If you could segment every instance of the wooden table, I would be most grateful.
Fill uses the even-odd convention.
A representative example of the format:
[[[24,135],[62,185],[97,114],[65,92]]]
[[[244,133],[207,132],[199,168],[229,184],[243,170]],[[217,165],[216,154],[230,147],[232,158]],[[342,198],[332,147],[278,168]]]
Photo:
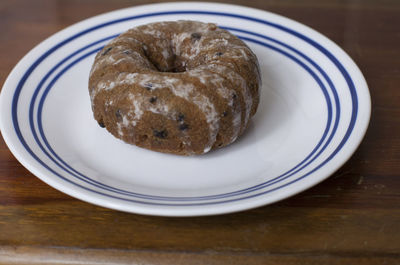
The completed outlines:
[[[304,1],[288,0],[283,1],[242,0],[238,1],[225,1],[271,11],[292,18],[312,27],[329,37],[344,49],[356,62],[363,72],[369,85],[373,103],[371,123],[364,141],[349,162],[327,180],[313,188],[294,197],[272,205],[234,214],[208,217],[188,218],[164,218],[123,213],[91,205],[72,198],[52,188],[39,180],[18,163],[1,138],[0,143],[0,264],[235,264],[400,264],[400,6],[400,1],[356,1],[334,0],[330,1],[308,0]],[[143,0],[92,0],[24,1],[1,0],[0,5],[0,79],[3,83],[8,74],[21,57],[40,41],[63,28],[90,16],[116,9],[152,2]]]

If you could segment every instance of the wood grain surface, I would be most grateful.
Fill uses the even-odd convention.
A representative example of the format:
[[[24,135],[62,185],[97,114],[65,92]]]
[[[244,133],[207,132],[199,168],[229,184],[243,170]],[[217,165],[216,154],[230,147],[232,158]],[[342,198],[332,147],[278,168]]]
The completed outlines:
[[[320,1],[270,0],[224,1],[222,2],[240,4],[274,12],[299,21],[319,31],[334,41],[346,51],[360,67],[369,85],[373,104],[371,122],[364,140],[354,156],[337,172],[327,180],[311,189],[291,198],[272,205],[238,213],[218,216],[189,218],[171,218],[144,216],[119,212],[92,205],[72,198],[43,183],[18,163],[0,137],[0,264],[290,264],[400,264],[400,36],[400,1],[344,0]],[[8,74],[21,57],[39,42],[60,30],[83,19],[111,10],[153,2],[142,0],[117,0],[113,1],[97,0],[36,0],[2,0],[0,4],[0,83],[4,82]]]

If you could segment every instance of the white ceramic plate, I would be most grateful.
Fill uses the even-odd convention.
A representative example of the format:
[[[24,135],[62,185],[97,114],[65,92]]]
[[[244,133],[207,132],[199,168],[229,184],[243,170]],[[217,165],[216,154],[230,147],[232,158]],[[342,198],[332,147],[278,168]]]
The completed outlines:
[[[145,214],[171,216],[186,216],[220,214],[247,209],[276,202],[307,189],[325,179],[347,161],[362,140],[370,119],[370,97],[366,82],[358,68],[345,52],[321,34],[299,23],[275,14],[239,6],[210,3],[168,3],[141,6],[119,10],[85,20],[57,33],[37,46],[20,61],[8,77],[1,92],[0,120],[3,137],[16,158],[35,175],[53,187],[72,196],[91,203],[123,211]],[[96,52],[118,34],[134,26],[151,22],[185,19],[216,23],[242,38],[255,52],[261,65],[263,82],[261,104],[247,132],[235,143],[225,148],[200,156],[186,157],[157,153],[126,144],[100,128],[93,118],[87,87],[89,71]]]

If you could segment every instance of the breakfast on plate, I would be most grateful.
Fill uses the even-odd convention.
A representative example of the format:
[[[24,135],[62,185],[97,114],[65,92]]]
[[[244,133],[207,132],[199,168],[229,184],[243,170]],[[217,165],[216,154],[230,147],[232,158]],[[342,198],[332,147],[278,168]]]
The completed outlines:
[[[216,26],[215,24],[192,21],[170,21],[153,23],[132,28],[108,43],[96,56],[89,76],[89,90],[94,117],[101,127],[105,127],[114,136],[128,143],[155,151],[184,155],[202,154],[214,149],[231,144],[245,131],[251,118],[256,112],[259,101],[260,73],[256,56],[244,42],[229,32]]]

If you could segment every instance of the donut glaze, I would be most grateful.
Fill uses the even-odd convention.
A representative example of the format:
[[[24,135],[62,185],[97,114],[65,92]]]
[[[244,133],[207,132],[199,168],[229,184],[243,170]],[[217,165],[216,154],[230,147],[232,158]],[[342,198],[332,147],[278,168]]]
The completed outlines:
[[[250,119],[256,112],[259,101],[260,73],[257,58],[245,43],[227,31],[219,28],[215,24],[190,21],[170,21],[153,23],[130,29],[107,44],[96,56],[89,76],[89,90],[94,117],[101,127],[105,127],[114,136],[128,143],[156,151],[182,155],[203,154],[213,149],[225,146],[235,141],[247,129]]]

